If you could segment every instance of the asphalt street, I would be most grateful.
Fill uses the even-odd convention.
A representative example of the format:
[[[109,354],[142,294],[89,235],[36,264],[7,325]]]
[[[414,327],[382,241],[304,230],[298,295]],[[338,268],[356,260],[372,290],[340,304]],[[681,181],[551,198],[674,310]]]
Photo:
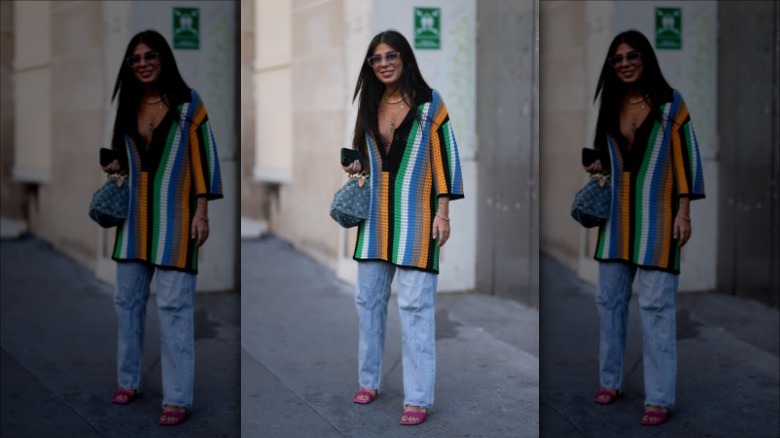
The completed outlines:
[[[513,301],[476,294],[437,294],[436,318],[437,375],[434,405],[426,422],[418,426],[400,426],[403,397],[398,310],[395,298],[389,303],[382,394],[370,405],[354,405],[352,398],[357,386],[357,319],[353,286],[337,279],[333,272],[275,237],[242,241],[242,434],[246,437],[266,436],[271,437],[536,437],[539,433],[538,350],[538,312]]]
[[[631,299],[624,370],[624,396],[608,406],[595,404],[592,400],[598,388],[598,317],[595,301],[595,286],[578,279],[574,272],[547,256],[540,259],[541,304],[542,314],[540,329],[541,339],[541,423],[542,437],[672,437],[775,438],[780,436],[780,322],[778,311],[755,302],[725,295],[688,293],[678,295],[677,322],[678,353],[677,400],[668,424],[652,427],[640,425],[644,400],[641,323],[636,296]]]
[[[197,294],[195,301],[195,325],[196,353],[194,403],[191,414],[184,424],[174,427],[162,427],[157,424],[162,405],[159,336],[159,326],[154,296],[150,297],[147,312],[141,396],[130,404],[123,406],[112,404],[111,398],[116,387],[116,318],[113,303],[113,287],[97,279],[92,272],[39,239],[28,235],[15,239],[1,239],[0,244],[0,329],[1,361],[0,434],[3,438],[30,437],[240,437],[240,364],[239,359],[240,331],[239,315],[240,297],[237,293]]]

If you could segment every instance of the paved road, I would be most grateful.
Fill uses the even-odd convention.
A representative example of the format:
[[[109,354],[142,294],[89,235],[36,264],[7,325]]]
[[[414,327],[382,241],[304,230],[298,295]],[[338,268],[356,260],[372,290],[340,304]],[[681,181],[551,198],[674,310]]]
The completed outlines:
[[[753,302],[723,295],[683,294],[678,297],[678,367],[677,400],[670,422],[658,427],[640,426],[644,399],[641,328],[636,296],[631,302],[625,365],[625,396],[608,407],[591,402],[598,387],[598,318],[595,302],[595,286],[578,279],[572,271],[548,257],[543,256],[540,263],[541,301],[542,314],[541,325],[541,436],[558,437],[688,437],[768,438],[780,436],[780,322],[778,311]]]
[[[426,423],[413,427],[399,426],[403,397],[400,358],[400,330],[396,300],[392,298],[389,306],[383,393],[371,406],[355,405],[351,400],[357,385],[357,320],[352,287],[336,278],[333,273],[279,239],[266,237],[242,242],[242,432],[244,437],[405,437],[533,437],[539,434],[538,349],[538,312],[512,301],[473,294],[439,294],[437,298],[437,374],[435,404]]]
[[[0,303],[1,383],[2,387],[0,433],[3,438],[26,437],[240,437],[239,294],[200,295],[196,296],[196,368],[195,401],[192,414],[186,423],[174,428],[161,427],[157,423],[162,404],[158,319],[153,297],[149,300],[143,367],[142,396],[131,404],[122,406],[111,404],[110,399],[116,387],[116,323],[112,286],[96,279],[93,273],[40,240],[30,236],[0,241]]]

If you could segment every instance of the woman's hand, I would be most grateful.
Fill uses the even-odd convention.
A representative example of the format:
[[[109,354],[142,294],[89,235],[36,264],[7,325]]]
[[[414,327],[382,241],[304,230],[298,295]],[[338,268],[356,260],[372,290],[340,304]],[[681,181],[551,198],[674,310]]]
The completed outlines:
[[[450,235],[450,229],[449,218],[443,219],[446,217],[440,215],[438,212],[434,218],[432,229],[432,234],[433,238],[438,240],[438,247],[442,247],[446,242]]]
[[[102,166],[103,171],[109,174],[114,174],[119,172],[120,170],[120,166],[118,160],[114,160],[107,166]]]
[[[600,173],[603,169],[602,165],[600,160],[597,159],[590,165],[584,168],[589,174]]]
[[[199,248],[207,239],[209,235],[208,210],[207,207],[207,198],[199,197],[197,201],[198,205],[197,209],[192,221],[191,230],[191,239],[197,239],[197,244]]]
[[[684,246],[690,238],[692,233],[690,211],[690,200],[687,198],[681,198],[679,202],[679,210],[674,220],[673,229],[673,235],[674,239],[679,239],[680,247]]]
[[[435,214],[432,226],[432,234],[433,238],[438,240],[438,247],[442,247],[447,241],[450,235],[450,226],[449,211],[448,207],[449,203],[449,198],[445,197],[440,197],[438,201],[438,209]]]
[[[684,246],[690,238],[692,233],[691,223],[690,218],[686,218],[682,217],[678,214],[675,219],[673,227],[675,239],[680,239],[680,247]]]
[[[345,172],[349,173],[350,174],[357,174],[361,172],[362,168],[362,167],[359,160],[355,160],[348,166],[342,166]]]

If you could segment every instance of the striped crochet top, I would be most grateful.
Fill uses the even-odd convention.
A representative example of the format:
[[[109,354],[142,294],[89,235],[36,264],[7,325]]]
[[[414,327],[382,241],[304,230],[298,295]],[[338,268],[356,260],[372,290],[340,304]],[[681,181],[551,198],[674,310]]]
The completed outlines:
[[[358,260],[383,260],[398,266],[439,273],[439,249],[436,241],[432,237],[432,226],[440,196],[448,196],[451,200],[463,198],[463,183],[457,146],[446,108],[438,92],[432,89],[429,95],[416,97],[415,106],[396,130],[388,154],[377,141],[367,134],[366,139],[370,172],[371,205],[368,219],[360,224],[353,259]]]
[[[620,146],[614,137],[608,136],[607,143],[610,160],[612,192],[611,217],[599,230],[595,259],[600,261],[613,260],[625,261],[646,268],[652,268],[678,273],[680,269],[680,242],[673,237],[673,224],[677,213],[680,196],[692,199],[704,198],[704,186],[701,162],[696,138],[687,108],[680,94],[675,90],[667,102],[660,102],[661,120],[649,115],[637,131],[630,152]]]
[[[170,110],[153,134],[151,143],[146,151],[138,147],[129,135],[125,135],[128,161],[128,181],[131,193],[128,219],[118,227],[112,258],[118,261],[134,260],[147,262],[157,266],[197,273],[198,248],[196,239],[190,239],[192,220],[196,210],[197,197],[203,196],[209,199],[222,198],[221,178],[216,146],[204,104],[197,93],[193,90],[189,100],[178,106],[180,118],[175,118],[175,112]]]

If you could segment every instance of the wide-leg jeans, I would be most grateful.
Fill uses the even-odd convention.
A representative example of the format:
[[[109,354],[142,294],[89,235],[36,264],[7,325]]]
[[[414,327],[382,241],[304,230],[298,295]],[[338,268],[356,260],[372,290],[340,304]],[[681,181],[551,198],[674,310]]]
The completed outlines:
[[[160,322],[163,404],[187,408],[192,406],[194,380],[194,323],[193,306],[196,278],[195,274],[174,270],[157,268],[144,262],[125,261],[117,263],[116,290],[114,301],[118,319],[118,337],[117,360],[118,382],[119,387],[138,390],[140,385],[146,310],[146,306],[149,295],[151,279],[156,270],[156,293],[158,313]]]
[[[397,297],[402,333],[402,353],[404,404],[427,408],[433,406],[436,362],[435,345],[435,298],[438,274],[412,269],[401,268],[383,261],[359,261],[358,265],[357,288],[355,301],[360,321],[359,328],[358,362],[360,387],[379,390],[381,386],[387,307],[391,292],[391,284],[395,275],[397,280]]]
[[[638,298],[643,330],[643,359],[645,394],[645,405],[650,405],[671,408],[675,402],[676,370],[677,363],[676,350],[676,299],[679,275],[658,270],[646,269],[622,262],[600,262],[597,297],[597,305],[600,316],[600,352],[599,359],[600,381],[602,387],[620,390],[622,385],[628,306],[631,297],[633,280],[636,275],[638,287]]]

